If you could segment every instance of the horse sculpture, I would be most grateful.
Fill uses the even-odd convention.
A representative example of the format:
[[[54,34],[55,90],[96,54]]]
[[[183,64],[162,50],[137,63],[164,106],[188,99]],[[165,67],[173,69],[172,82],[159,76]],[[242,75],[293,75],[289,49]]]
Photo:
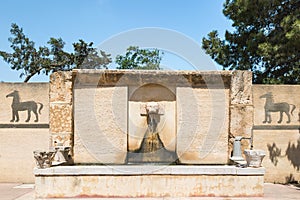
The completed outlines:
[[[273,97],[272,93],[269,92],[259,97],[262,98],[266,98],[265,107],[264,105],[265,113],[265,121],[264,119],[263,123],[271,123],[272,121],[270,112],[280,112],[280,118],[278,122],[279,123],[281,123],[283,118],[283,113],[285,113],[286,114],[288,118],[287,123],[289,123],[291,122],[290,115],[290,106],[292,106],[291,115],[293,115],[293,111],[294,111],[296,107],[295,105],[284,102],[278,103],[274,103]]]
[[[13,97],[13,100],[11,105],[12,111],[12,118],[10,122],[18,122],[19,120],[19,115],[18,111],[28,111],[28,116],[26,120],[26,122],[29,122],[31,117],[31,111],[35,114],[36,120],[35,118],[34,122],[38,122],[39,118],[38,117],[38,113],[41,114],[41,111],[43,107],[43,105],[44,104],[33,101],[20,102],[20,99],[19,92],[15,90],[16,91],[14,91],[6,96],[7,97]],[[38,103],[40,106],[38,112],[37,112],[38,107]]]

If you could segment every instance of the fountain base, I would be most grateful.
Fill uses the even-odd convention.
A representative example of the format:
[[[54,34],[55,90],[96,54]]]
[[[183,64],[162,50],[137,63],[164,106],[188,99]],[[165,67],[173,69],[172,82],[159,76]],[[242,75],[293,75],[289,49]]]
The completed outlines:
[[[152,165],[112,165],[110,166],[61,166],[44,169],[35,169],[35,190],[37,199],[50,198],[78,198],[82,197],[87,198],[121,198],[125,197],[129,198],[144,197],[194,197],[209,196],[238,197],[263,196],[263,189],[265,168],[238,168],[234,166],[192,166],[176,165],[172,166]]]

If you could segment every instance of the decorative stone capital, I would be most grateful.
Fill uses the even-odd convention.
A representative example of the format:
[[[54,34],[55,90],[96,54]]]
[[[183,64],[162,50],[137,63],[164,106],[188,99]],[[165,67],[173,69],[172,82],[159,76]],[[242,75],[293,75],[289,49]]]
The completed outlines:
[[[55,155],[55,151],[41,151],[37,150],[32,153],[34,153],[34,157],[36,161],[37,168],[38,168],[42,169],[51,167],[52,161]]]
[[[55,155],[53,160],[52,165],[58,165],[67,164],[67,165],[72,163],[72,158],[70,154],[70,152],[71,148],[67,146],[57,146],[53,147],[53,148],[55,152]]]
[[[248,168],[249,167],[261,167],[261,165],[262,161],[266,154],[265,151],[261,150],[252,150],[246,149],[244,152],[246,159]]]

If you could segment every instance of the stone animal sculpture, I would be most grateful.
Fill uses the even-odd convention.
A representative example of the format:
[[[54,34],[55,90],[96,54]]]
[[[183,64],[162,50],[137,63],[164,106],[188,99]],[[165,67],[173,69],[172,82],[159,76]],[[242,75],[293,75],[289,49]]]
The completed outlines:
[[[7,98],[9,97],[13,97],[12,104],[11,103],[12,113],[12,118],[10,122],[18,122],[19,120],[19,111],[26,111],[27,109],[28,115],[26,121],[27,122],[29,122],[31,117],[31,113],[32,111],[35,115],[35,119],[34,122],[38,122],[39,118],[38,115],[38,111],[40,115],[43,107],[43,104],[38,102],[32,101],[21,102],[20,99],[19,92],[15,90],[16,91],[14,91],[6,96]],[[39,111],[38,108],[38,103],[40,106]]]
[[[285,102],[275,103],[274,102],[273,96],[271,92],[269,92],[261,96],[260,97],[260,98],[264,98],[266,99],[264,108],[265,110],[265,121],[264,119],[263,123],[271,123],[272,121],[270,112],[280,112],[280,117],[278,121],[278,123],[281,123],[283,118],[283,113],[285,113],[286,114],[288,118],[287,123],[291,123],[291,119],[290,112],[292,116],[293,114],[294,109],[295,111],[296,106]],[[291,113],[290,110],[290,106],[292,106]]]

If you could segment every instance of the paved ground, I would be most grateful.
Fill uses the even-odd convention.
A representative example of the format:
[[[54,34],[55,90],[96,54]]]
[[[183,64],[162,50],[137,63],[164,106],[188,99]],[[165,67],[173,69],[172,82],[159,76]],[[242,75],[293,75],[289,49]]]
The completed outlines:
[[[217,199],[222,200],[227,200],[231,199],[236,200],[244,200],[248,199],[255,200],[272,200],[276,199],[281,200],[300,199],[300,185],[283,185],[266,183],[265,186],[265,193],[264,197],[260,198],[216,198],[212,197],[208,198],[185,198],[188,199],[194,200],[199,199],[203,200],[201,199],[213,200]],[[34,200],[34,185],[32,184],[26,184],[6,183],[0,183],[0,200]],[[173,198],[160,198],[163,199],[169,199],[171,200]],[[147,198],[147,200],[151,200],[155,198]],[[184,199],[182,198],[175,198],[178,199]],[[112,200],[112,198],[109,198],[109,200]],[[137,198],[136,200],[140,199],[141,198]],[[126,199],[122,199],[120,200],[124,200]],[[57,200],[59,199],[54,199]]]

